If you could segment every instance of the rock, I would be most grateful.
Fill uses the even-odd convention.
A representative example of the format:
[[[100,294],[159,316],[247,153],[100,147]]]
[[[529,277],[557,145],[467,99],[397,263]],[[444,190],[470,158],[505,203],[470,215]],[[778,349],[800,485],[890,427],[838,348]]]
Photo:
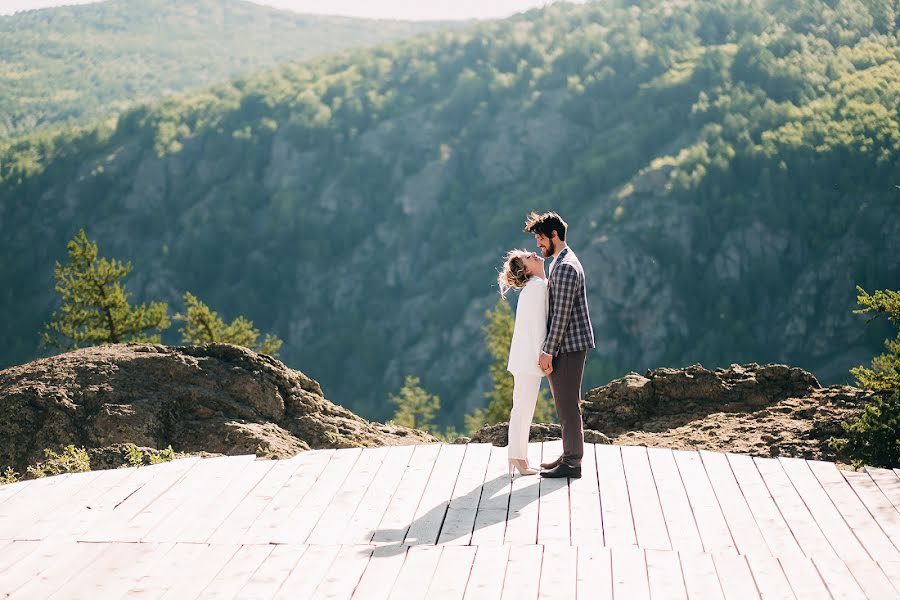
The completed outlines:
[[[508,422],[504,422],[490,425],[486,425],[473,434],[469,440],[473,443],[490,443],[496,446],[506,446],[508,441]],[[551,424],[537,423],[530,426],[529,441],[534,442],[561,439],[561,433],[559,424]],[[610,440],[605,434],[585,428],[584,433],[584,439],[586,443],[610,444]]]
[[[58,449],[70,443],[88,448],[99,465],[118,466],[125,443],[158,450],[170,445],[179,453],[246,454],[283,458],[308,449],[434,443],[439,440],[422,431],[370,422],[325,399],[318,382],[270,357],[238,346],[224,344],[178,347],[150,344],[117,344],[82,349],[0,371],[0,469],[10,465],[19,472],[43,458],[43,448]]]
[[[804,370],[783,365],[766,365],[748,364],[710,371],[698,364],[682,369],[665,368],[650,370],[643,376],[631,373],[604,386],[592,390],[586,395],[583,407],[585,426],[614,436],[632,430],[661,431],[682,425],[713,412],[741,412],[754,411],[790,397],[804,397],[820,386],[815,377]]]

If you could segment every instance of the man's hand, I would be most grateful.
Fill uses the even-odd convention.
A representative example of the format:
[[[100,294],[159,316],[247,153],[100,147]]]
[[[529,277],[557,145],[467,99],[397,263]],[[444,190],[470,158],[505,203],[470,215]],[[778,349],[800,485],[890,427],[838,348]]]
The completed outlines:
[[[552,360],[553,357],[550,355],[542,352],[539,361],[539,366],[544,373],[548,375],[553,371]]]

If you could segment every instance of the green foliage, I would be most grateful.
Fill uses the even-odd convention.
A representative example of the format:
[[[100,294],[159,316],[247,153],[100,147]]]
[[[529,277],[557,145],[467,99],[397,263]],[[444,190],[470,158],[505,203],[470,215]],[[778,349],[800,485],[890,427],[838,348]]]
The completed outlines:
[[[488,403],[487,407],[477,409],[465,417],[465,427],[472,434],[484,425],[508,421],[512,407],[514,377],[507,369],[510,348],[515,322],[509,303],[502,295],[494,308],[485,312],[487,322],[483,327],[486,345],[493,361],[490,367],[490,372],[493,382],[493,388],[487,393]],[[555,411],[546,389],[541,389],[538,395],[533,421],[541,423],[550,423],[555,421]]]
[[[38,478],[68,473],[90,471],[90,460],[85,447],[77,448],[72,444],[68,444],[60,454],[49,449],[44,449],[45,460],[27,467],[27,474],[32,478]]]
[[[56,289],[64,304],[46,326],[41,338],[46,345],[67,349],[90,345],[131,341],[160,342],[160,336],[149,332],[164,330],[170,325],[167,304],[155,302],[132,307],[128,301],[128,293],[120,282],[132,269],[131,263],[124,264],[114,259],[98,258],[97,244],[89,241],[83,229],[68,243],[69,263],[64,265],[57,263],[54,269]]]
[[[244,317],[239,316],[227,325],[216,313],[192,294],[188,292],[183,296],[186,307],[186,314],[177,314],[174,319],[186,322],[179,330],[182,336],[182,342],[186,344],[200,344],[216,342],[236,344],[275,357],[283,342],[275,336],[267,334],[263,340],[259,341],[260,332],[254,328],[253,323]]]
[[[435,29],[440,24],[369,20],[324,16],[301,15],[244,2],[213,0],[195,0],[187,4],[176,0],[113,0],[85,6],[67,6],[0,17],[0,37],[3,41],[4,64],[0,68],[0,137],[27,133],[43,125],[117,113],[137,101],[155,98],[162,93],[179,92],[209,84],[262,67],[331,53],[347,47],[370,45]]]
[[[885,345],[887,352],[873,358],[870,368],[859,366],[851,370],[859,385],[866,388],[876,390],[896,391],[900,392],[900,332],[894,340],[885,340]],[[858,303],[864,308],[853,311],[857,314],[875,313],[870,321],[875,319],[882,315],[886,315],[889,321],[896,326],[900,327],[900,292],[888,290],[877,290],[874,295],[869,295],[863,288],[858,286]]]
[[[892,468],[900,466],[900,332],[898,338],[884,341],[888,352],[872,359],[871,368],[860,366],[851,370],[860,386],[885,393],[866,406],[863,413],[858,417],[842,424],[847,438],[834,438],[828,441],[834,449],[850,459],[855,466],[871,465]],[[862,308],[853,312],[860,314],[874,313],[869,322],[885,314],[893,325],[900,327],[900,292],[880,289],[870,296],[862,287],[857,286],[857,301]]]
[[[170,461],[174,459],[174,452],[171,445],[162,450],[142,451],[133,444],[127,444],[123,450],[126,460],[127,467],[140,467],[146,464],[158,464]]]
[[[15,472],[11,467],[7,467],[4,472],[0,473],[0,485],[11,483],[19,482],[19,473]]]
[[[389,400],[396,408],[392,422],[397,425],[432,432],[437,431],[434,421],[435,416],[440,408],[440,400],[438,396],[430,394],[422,388],[418,377],[407,375],[403,386],[398,394],[391,394]]]

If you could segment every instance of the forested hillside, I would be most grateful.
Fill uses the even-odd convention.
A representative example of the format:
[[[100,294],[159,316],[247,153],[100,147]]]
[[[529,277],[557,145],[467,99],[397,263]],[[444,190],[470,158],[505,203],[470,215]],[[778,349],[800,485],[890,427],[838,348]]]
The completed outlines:
[[[94,4],[29,11],[10,16],[0,16],[0,137],[32,132],[36,126],[91,117],[106,116],[140,100],[149,100],[191,89],[201,88],[236,75],[289,61],[328,54],[349,47],[361,47],[411,36],[450,24],[402,22],[301,15],[239,0],[109,0]]]
[[[320,381],[328,397],[371,419],[391,416],[387,398],[410,372],[442,400],[447,422],[484,403],[489,361],[481,333],[485,310],[496,303],[496,267],[509,247],[534,247],[521,228],[527,211],[557,209],[570,223],[570,244],[584,263],[598,348],[590,357],[585,386],[597,386],[627,371],[672,365],[783,361],[809,369],[825,383],[850,379],[846,371],[880,351],[887,330],[854,315],[856,286],[896,289],[900,278],[900,54],[897,1],[700,0],[680,3],[651,0],[551,6],[515,18],[271,70],[186,97],[130,110],[115,123],[35,135],[0,149],[1,275],[0,366],[36,357],[39,329],[56,305],[51,268],[81,226],[106,254],[135,263],[129,285],[139,301],[164,300],[177,307],[182,291],[191,290],[228,318],[241,313],[284,340],[281,359]]]

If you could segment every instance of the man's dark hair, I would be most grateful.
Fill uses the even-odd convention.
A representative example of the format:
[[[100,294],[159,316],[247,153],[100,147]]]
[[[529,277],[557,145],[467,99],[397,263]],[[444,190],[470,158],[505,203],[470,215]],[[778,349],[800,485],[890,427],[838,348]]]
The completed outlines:
[[[536,234],[540,234],[552,239],[552,232],[556,231],[560,241],[565,241],[566,236],[567,224],[556,212],[548,212],[541,214],[533,211],[527,216],[524,231]]]

